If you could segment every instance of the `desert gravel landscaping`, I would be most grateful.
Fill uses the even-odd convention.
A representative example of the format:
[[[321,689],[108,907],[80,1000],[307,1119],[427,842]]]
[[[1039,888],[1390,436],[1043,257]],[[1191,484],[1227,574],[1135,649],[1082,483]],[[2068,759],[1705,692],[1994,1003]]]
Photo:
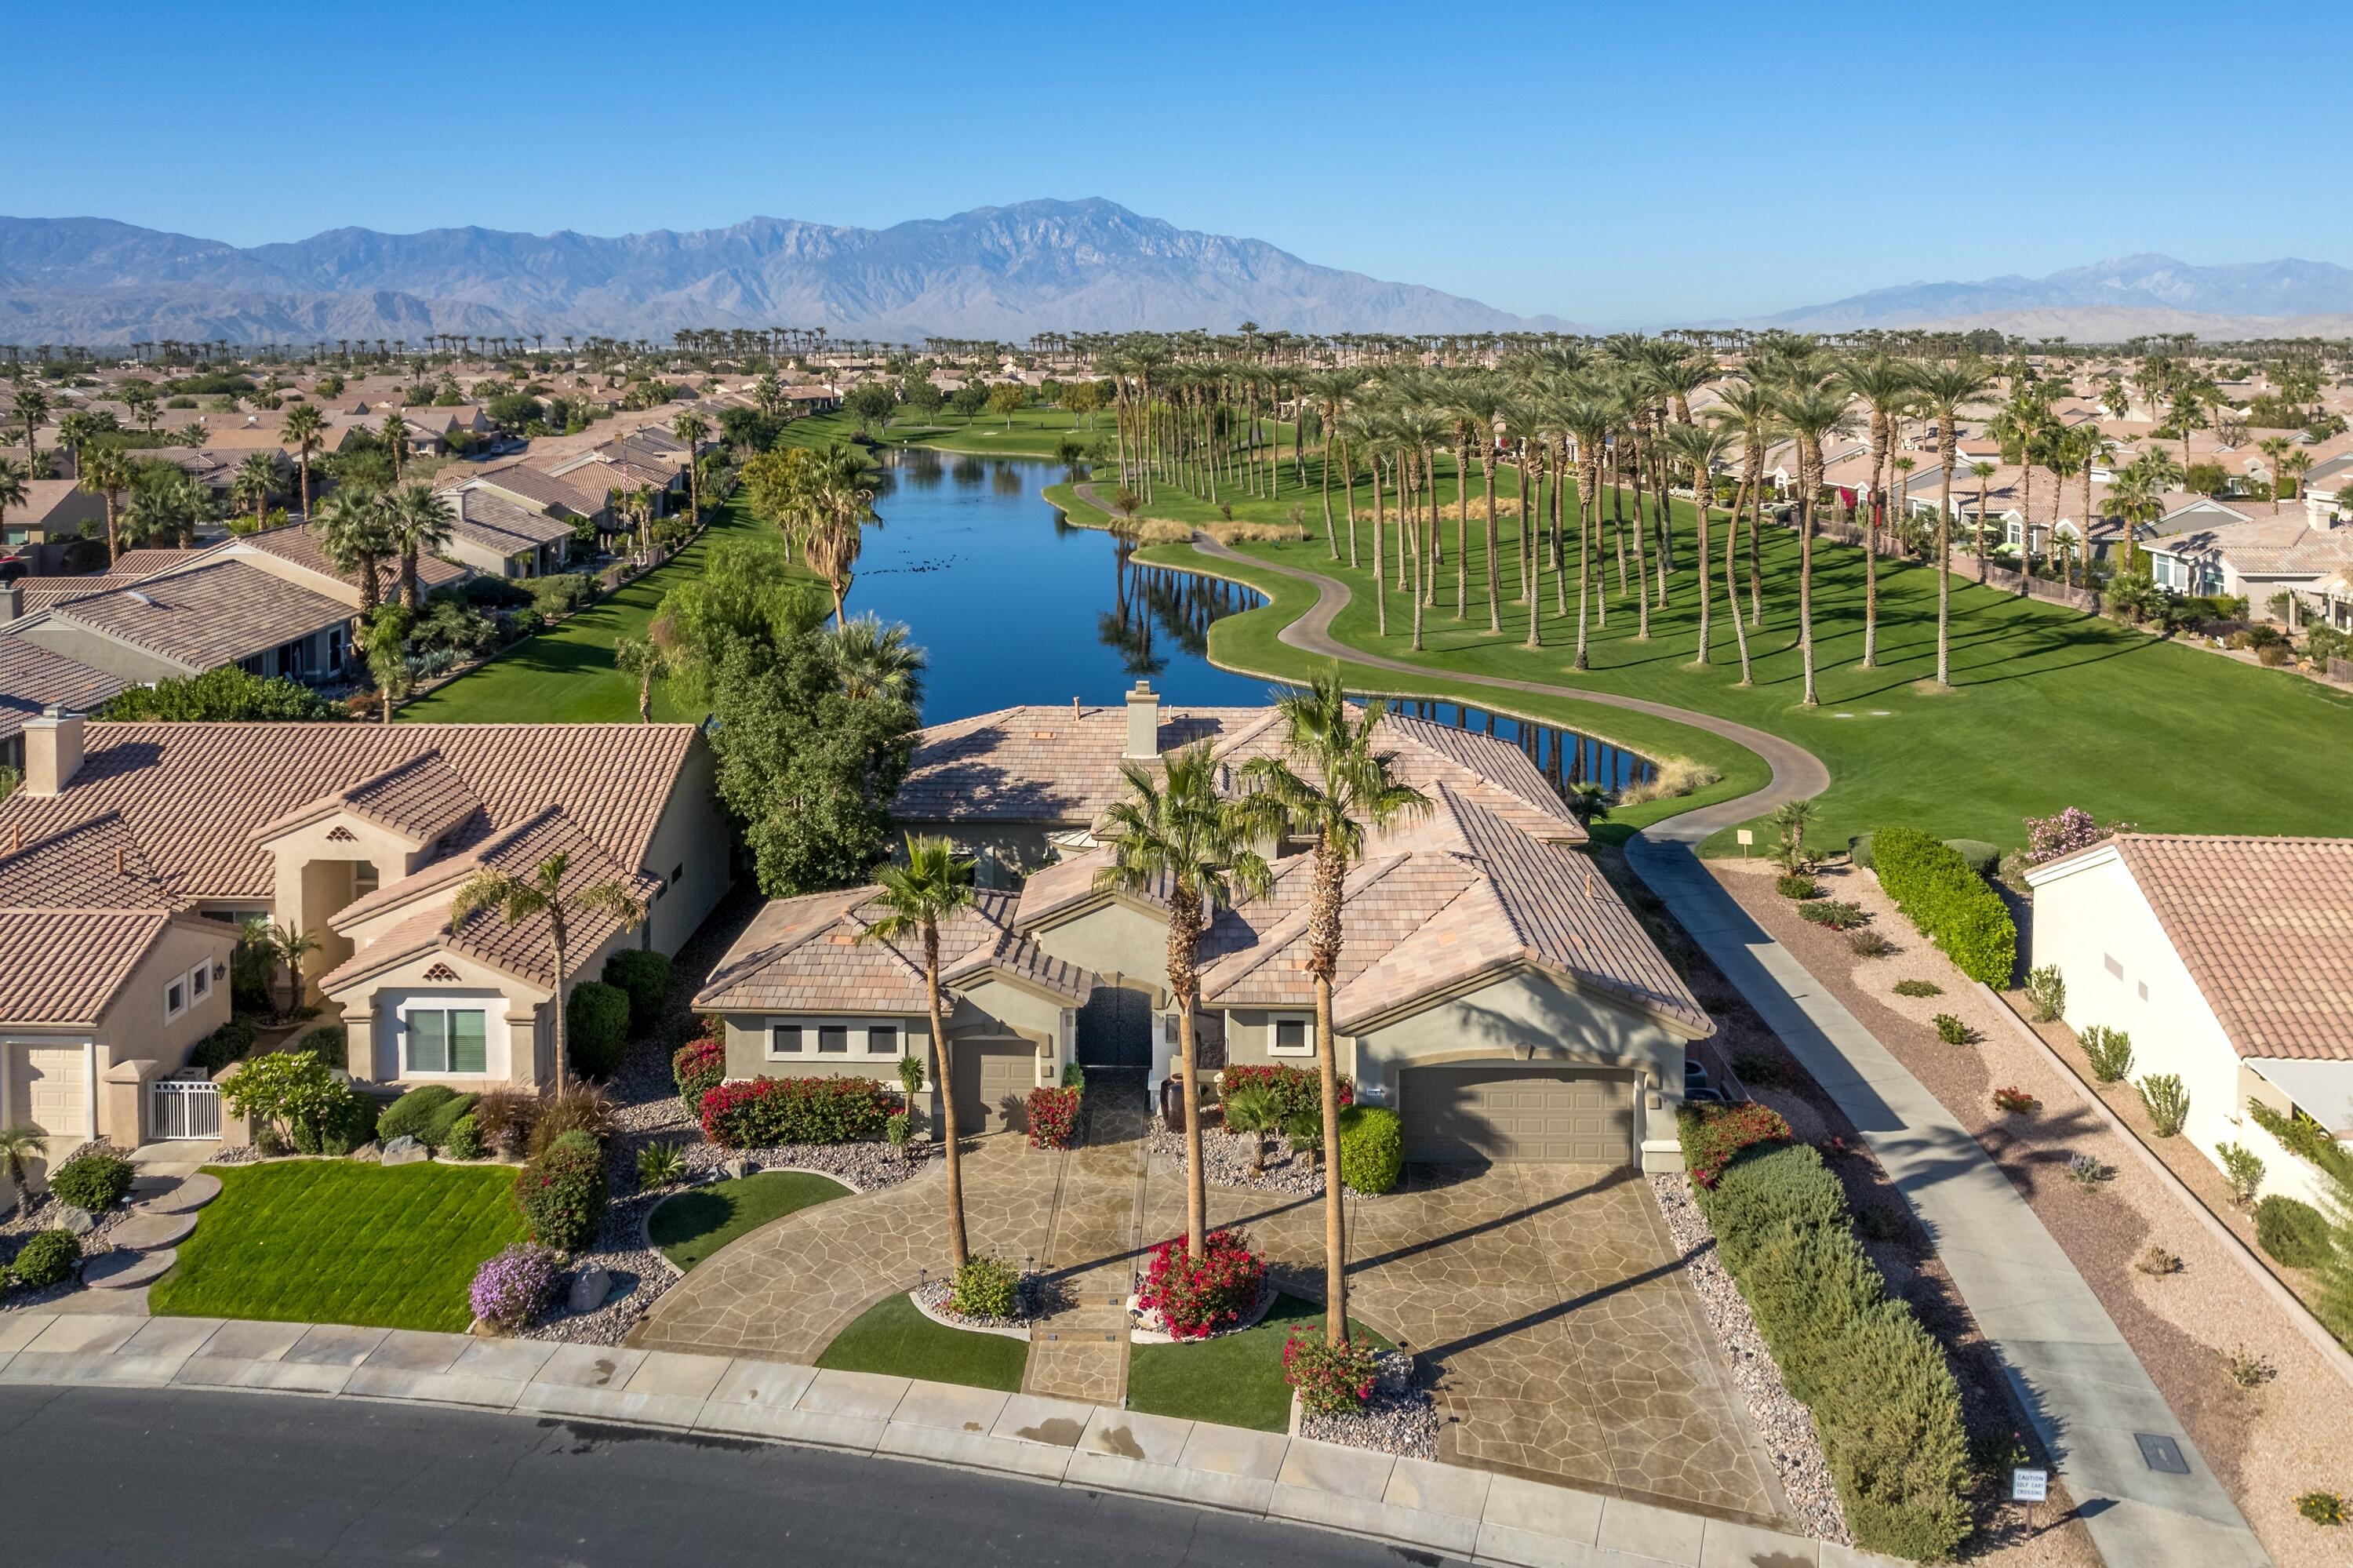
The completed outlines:
[[[1900,950],[1885,959],[1857,959],[1841,935],[1809,926],[1774,889],[1768,862],[1707,862],[1721,883],[1977,1137],[2076,1265],[2281,1568],[2342,1565],[2349,1547],[2343,1532],[2315,1526],[2295,1514],[2294,1498],[2308,1490],[2353,1491],[2353,1457],[2344,1442],[2344,1414],[2353,1392],[2224,1247],[2084,1103],[2080,1084],[2019,1035],[2001,1005],[1976,989],[1903,919],[1869,874],[1841,865],[1821,874],[1826,896],[1858,903]],[[1945,1045],[1931,1023],[1939,1012],[1963,1019],[1978,1036],[1969,1045]],[[2031,1114],[1998,1111],[1991,1094],[2001,1086],[2019,1086],[2042,1102]],[[2183,1260],[2179,1273],[2155,1277],[2135,1266],[2153,1243]],[[2253,1388],[2242,1388],[2225,1363],[2233,1355],[2271,1369]],[[2066,1175],[2067,1162],[2087,1155],[2109,1173],[2087,1187]],[[1892,987],[1905,979],[1933,980],[1943,993],[1926,998],[1897,996]]]

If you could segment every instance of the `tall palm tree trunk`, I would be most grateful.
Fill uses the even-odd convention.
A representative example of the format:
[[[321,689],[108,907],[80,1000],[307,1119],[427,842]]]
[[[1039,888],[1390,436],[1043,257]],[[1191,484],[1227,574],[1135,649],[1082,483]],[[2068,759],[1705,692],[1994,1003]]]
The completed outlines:
[[[1700,574],[1697,664],[1705,665],[1710,662],[1710,619],[1712,604],[1712,564],[1710,555],[1710,475],[1704,466],[1694,464],[1695,543],[1698,570]]]
[[[1814,486],[1808,459],[1801,455],[1799,465],[1800,486],[1799,502],[1800,548],[1799,642],[1803,670],[1802,705],[1816,706],[1820,705],[1815,674],[1815,653],[1811,617]]]
[[[1578,671],[1589,670],[1588,604],[1591,582],[1591,536],[1595,498],[1589,483],[1579,498],[1578,515],[1578,578],[1576,651],[1572,668]]]
[[[1482,460],[1484,496],[1485,587],[1488,603],[1491,633],[1499,633],[1501,629],[1498,554],[1500,549],[1496,503],[1495,468],[1493,431],[1482,431]]]
[[[1726,531],[1725,566],[1728,618],[1734,626],[1741,670],[1740,685],[1745,687],[1752,683],[1749,650],[1740,606],[1736,573],[1736,553],[1745,503],[1754,502],[1745,477],[1736,494]]]
[[[1936,684],[1940,687],[1949,686],[1949,633],[1950,600],[1949,550],[1951,475],[1957,444],[1948,439],[1941,443],[1944,464],[1937,526],[1937,616]],[[1981,501],[1978,524],[1980,548],[1980,571],[1982,577],[1983,504]]]
[[[953,1063],[941,997],[938,929],[935,921],[927,919],[923,924],[927,1004],[935,1059],[934,1084],[942,1102],[941,1118],[946,1193],[949,1213],[952,1266],[960,1269],[970,1257],[965,1222]]]

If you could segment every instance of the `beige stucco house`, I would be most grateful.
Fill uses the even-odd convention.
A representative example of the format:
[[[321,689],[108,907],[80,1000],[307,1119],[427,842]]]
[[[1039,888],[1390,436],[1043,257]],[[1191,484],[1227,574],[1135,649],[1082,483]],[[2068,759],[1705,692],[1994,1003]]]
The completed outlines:
[[[2065,1021],[2077,1031],[2096,1024],[2130,1034],[2135,1081],[2153,1074],[2179,1075],[2190,1097],[2184,1136],[2211,1157],[2226,1141],[2254,1151],[2265,1163],[2263,1190],[2320,1203],[2323,1183],[2316,1170],[2270,1135],[2247,1110],[2254,1100],[2283,1115],[2306,1114],[2340,1141],[2353,1139],[2353,840],[2124,833],[2028,872],[2034,896],[2032,964],[2058,966],[2067,986]]]
[[[1384,730],[1398,774],[1430,798],[1429,816],[1374,839],[1345,890],[1345,944],[1334,999],[1337,1053],[1361,1099],[1399,1110],[1411,1159],[1429,1161],[1568,1160],[1659,1170],[1681,1168],[1673,1118],[1683,1096],[1685,1048],[1713,1025],[1638,921],[1579,851],[1585,833],[1533,762],[1507,741],[1395,715]],[[1117,708],[1013,708],[924,730],[896,810],[909,830],[948,834],[982,861],[987,886],[943,942],[959,1114],[992,1129],[1019,1126],[1019,1094],[1059,1080],[1065,1064],[1134,1071],[1156,1086],[1176,1068],[1177,1022],[1166,972],[1167,906],[1155,895],[1097,886],[1110,854],[1094,832],[1129,761],[1151,766],[1176,746],[1210,744],[1230,789],[1250,758],[1281,749],[1273,709],[1164,709],[1141,687]],[[695,1005],[725,1016],[731,1076],[894,1073],[899,1054],[927,1051],[919,957],[866,938],[873,888],[774,904],[729,953]],[[1204,939],[1199,1057],[1209,1071],[1235,1064],[1313,1063],[1312,985],[1304,967],[1310,856],[1281,853],[1269,891],[1219,912]]]
[[[626,945],[675,954],[730,885],[730,837],[712,790],[712,758],[695,726],[621,725],[100,724],[55,714],[26,725],[26,783],[0,806],[0,845],[64,845],[83,859],[144,866],[166,969],[178,960],[164,932],[190,932],[227,955],[240,918],[259,915],[319,942],[302,973],[305,996],[347,1030],[353,1079],[392,1086],[438,1081],[535,1087],[553,1081],[552,1009],[558,1004],[545,917],[510,927],[497,911],[479,912],[453,928],[448,914],[458,889],[486,866],[526,876],[557,853],[567,856],[566,888],[618,880],[646,905],[649,918],[635,931],[585,914],[572,918],[565,988],[598,976],[607,955]],[[155,1061],[159,1074],[181,1067],[192,1044],[227,1016],[225,986],[203,1000],[219,1016],[154,1031],[141,1022],[115,1054]],[[35,943],[19,986],[75,973],[82,960],[71,942]],[[99,1128],[120,1142],[139,1141],[138,1118],[112,1126],[102,1110]]]

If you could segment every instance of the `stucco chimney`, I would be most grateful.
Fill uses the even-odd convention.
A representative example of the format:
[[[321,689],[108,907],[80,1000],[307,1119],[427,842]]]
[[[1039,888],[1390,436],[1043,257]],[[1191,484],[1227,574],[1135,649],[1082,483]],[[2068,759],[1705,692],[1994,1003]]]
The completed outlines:
[[[0,625],[5,625],[22,616],[23,610],[22,588],[19,585],[13,583],[0,587]]]
[[[1147,682],[1140,680],[1127,694],[1127,736],[1124,758],[1134,760],[1150,759],[1159,756],[1158,731],[1159,699]]]
[[[84,719],[80,714],[68,714],[53,704],[40,716],[25,721],[23,728],[25,764],[22,789],[29,796],[57,796],[77,772],[83,759]]]

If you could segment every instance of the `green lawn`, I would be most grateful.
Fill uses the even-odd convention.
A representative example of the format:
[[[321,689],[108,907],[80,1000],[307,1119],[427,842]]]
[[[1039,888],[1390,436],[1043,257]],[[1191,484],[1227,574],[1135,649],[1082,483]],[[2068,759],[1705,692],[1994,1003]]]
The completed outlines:
[[[723,538],[749,538],[783,546],[777,532],[757,520],[740,493],[718,508],[705,532],[671,560],[546,633],[525,641],[501,657],[398,710],[400,719],[415,722],[634,722],[637,718],[638,680],[615,665],[613,650],[619,640],[642,637],[663,596],[672,585],[700,576],[711,546]],[[700,721],[704,712],[684,710],[673,700],[666,682],[656,681],[652,713],[656,721]]]
[[[461,1331],[472,1321],[467,1293],[480,1263],[525,1235],[511,1198],[515,1171],[508,1168],[425,1163],[397,1167],[317,1159],[216,1169],[224,1192],[202,1212],[195,1233],[179,1247],[177,1266],[151,1288],[150,1309],[158,1316],[209,1316]]]
[[[1262,1322],[1246,1330],[1197,1344],[1136,1345],[1131,1349],[1128,1386],[1128,1407],[1149,1414],[1275,1432],[1287,1429],[1291,1393],[1282,1374],[1282,1348],[1295,1328],[1303,1337],[1322,1334],[1324,1317],[1319,1304],[1285,1294],[1278,1296]],[[1393,1349],[1391,1342],[1351,1318],[1352,1338],[1382,1350]]]
[[[816,1360],[820,1368],[871,1372],[1011,1392],[1020,1389],[1029,1347],[1027,1342],[998,1335],[946,1328],[923,1316],[904,1292],[894,1292],[847,1326]]]
[[[1542,650],[1525,650],[1525,611],[1510,601],[1517,557],[1517,529],[1502,519],[1504,630],[1487,631],[1482,524],[1474,474],[1469,617],[1454,619],[1451,520],[1439,606],[1425,611],[1425,652],[1409,649],[1409,599],[1390,588],[1390,636],[1378,636],[1370,595],[1368,487],[1359,486],[1360,535],[1367,568],[1334,567],[1325,541],[1239,546],[1248,555],[1339,576],[1356,592],[1334,630],[1346,643],[1424,665],[1433,673],[1503,675],[1627,694],[1725,716],[1792,738],[1821,758],[1834,776],[1816,832],[1829,842],[1893,821],[2012,846],[2023,842],[2022,818],[2073,806],[2162,832],[2335,834],[2353,817],[2353,774],[2319,764],[2353,747],[2353,696],[2284,673],[2254,669],[2095,618],[1977,586],[1957,572],[1952,590],[1952,692],[1934,693],[1936,573],[1925,566],[1883,563],[1879,577],[1879,668],[1862,670],[1864,565],[1860,550],[1816,542],[1817,709],[1802,707],[1796,600],[1798,540],[1787,530],[1766,530],[1764,623],[1749,632],[1757,684],[1740,688],[1733,625],[1722,610],[1720,517],[1712,531],[1718,583],[1709,666],[1695,666],[1697,609],[1690,508],[1674,508],[1677,556],[1667,608],[1652,610],[1651,641],[1639,641],[1633,599],[1619,598],[1608,526],[1600,530],[1610,601],[1609,628],[1592,627],[1592,670],[1571,673],[1576,616],[1556,616],[1548,577]],[[1276,637],[1314,599],[1305,585],[1261,573],[1250,579],[1274,598],[1271,607],[1218,621],[1210,646],[1219,662],[1261,673],[1300,674],[1309,662]],[[1494,695],[1506,705],[1660,756],[1662,747],[1717,765],[1728,780],[1693,800],[1730,794],[1725,742],[1698,743],[1688,729],[1575,702]],[[1164,485],[1146,515],[1212,516],[1205,503]],[[1209,566],[1187,546],[1146,553],[1160,564]],[[1291,504],[1284,500],[1240,503],[1238,516],[1272,519]],[[1360,671],[1366,688],[1396,690],[1400,676]],[[1620,814],[1621,826],[1680,808],[1654,807]],[[1306,491],[1310,527],[1321,534],[1321,499]],[[1729,853],[1729,832],[1706,847]]]
[[[681,1269],[690,1270],[731,1242],[758,1227],[805,1208],[849,1195],[851,1190],[827,1177],[801,1171],[770,1171],[696,1188],[662,1201],[649,1216],[649,1234],[655,1245]]]

